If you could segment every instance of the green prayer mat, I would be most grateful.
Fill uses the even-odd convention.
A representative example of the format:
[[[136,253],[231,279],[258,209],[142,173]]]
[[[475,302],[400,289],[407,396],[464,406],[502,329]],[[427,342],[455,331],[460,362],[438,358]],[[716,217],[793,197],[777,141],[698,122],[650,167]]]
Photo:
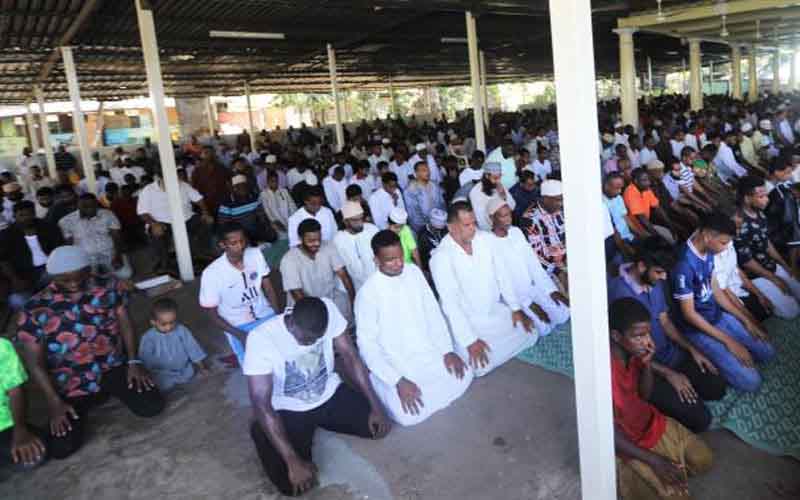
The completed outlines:
[[[778,354],[775,360],[759,367],[764,380],[761,389],[755,393],[744,393],[729,388],[722,401],[707,403],[714,417],[712,428],[724,428],[731,431],[748,444],[775,455],[787,455],[800,460],[800,367],[800,322],[771,319],[765,323]],[[570,327],[568,323],[558,327],[549,335],[539,340],[536,345],[522,352],[518,357],[522,361],[574,378]]]

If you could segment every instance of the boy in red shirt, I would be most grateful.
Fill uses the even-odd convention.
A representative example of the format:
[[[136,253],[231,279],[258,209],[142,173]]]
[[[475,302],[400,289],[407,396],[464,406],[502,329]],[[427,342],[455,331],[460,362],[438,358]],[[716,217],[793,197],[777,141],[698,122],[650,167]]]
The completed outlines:
[[[654,379],[651,363],[656,348],[650,334],[651,322],[649,311],[634,298],[622,298],[610,304],[609,318],[610,324],[612,385],[618,489],[623,500],[664,499],[688,498],[688,476],[702,473],[710,469],[712,462],[712,452],[705,443],[676,421],[664,415],[648,402]]]

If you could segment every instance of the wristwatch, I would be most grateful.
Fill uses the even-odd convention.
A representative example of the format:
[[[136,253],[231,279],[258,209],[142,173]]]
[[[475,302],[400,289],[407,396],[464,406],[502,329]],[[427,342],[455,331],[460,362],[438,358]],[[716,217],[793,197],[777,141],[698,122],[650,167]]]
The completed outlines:
[[[135,358],[131,359],[129,359],[127,363],[129,365],[139,365],[143,364],[142,360]]]

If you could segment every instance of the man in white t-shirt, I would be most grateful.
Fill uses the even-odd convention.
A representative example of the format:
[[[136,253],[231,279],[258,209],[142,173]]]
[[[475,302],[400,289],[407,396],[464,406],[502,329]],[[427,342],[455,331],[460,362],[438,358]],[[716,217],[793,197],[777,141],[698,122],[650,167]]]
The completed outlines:
[[[297,233],[298,226],[303,220],[310,219],[316,220],[321,226],[321,234],[322,240],[326,242],[332,240],[335,235],[338,228],[333,211],[329,208],[322,205],[324,197],[323,189],[319,186],[311,186],[303,191],[303,207],[301,207],[289,217],[287,232],[289,240],[289,247],[293,247],[300,244],[300,240]]]
[[[155,180],[142,189],[138,197],[137,206],[137,213],[145,223],[150,237],[156,261],[154,267],[156,271],[169,271],[168,262],[169,238],[171,234],[171,228],[173,223],[167,194],[161,177],[157,176]],[[179,181],[179,185],[183,215],[192,246],[193,255],[198,256],[204,253],[210,253],[210,228],[214,221],[205,204],[201,194],[186,182]],[[193,209],[194,205],[199,208],[202,215],[195,215]]]
[[[269,279],[270,270],[262,253],[258,248],[249,247],[244,227],[235,222],[231,222],[222,225],[218,232],[220,244],[225,253],[207,267],[202,274],[199,301],[213,323],[224,332],[233,351],[241,366],[244,361],[246,339],[250,331],[276,314],[280,309],[277,295]]]
[[[300,495],[313,488],[318,470],[312,460],[312,444],[316,428],[321,427],[329,431],[375,439],[384,438],[392,426],[370,382],[369,374],[346,332],[347,323],[330,300],[313,297],[304,297],[285,313],[274,318],[252,331],[248,339],[244,367],[255,418],[251,425],[250,432],[265,473],[282,494],[292,496]],[[335,370],[334,353],[340,356],[339,367],[356,388],[343,384]]]
[[[356,294],[367,279],[376,269],[371,243],[373,236],[379,232],[376,226],[364,220],[364,210],[359,202],[347,201],[342,209],[342,216],[345,229],[339,231],[334,238],[333,243],[344,263],[347,271],[352,281]]]

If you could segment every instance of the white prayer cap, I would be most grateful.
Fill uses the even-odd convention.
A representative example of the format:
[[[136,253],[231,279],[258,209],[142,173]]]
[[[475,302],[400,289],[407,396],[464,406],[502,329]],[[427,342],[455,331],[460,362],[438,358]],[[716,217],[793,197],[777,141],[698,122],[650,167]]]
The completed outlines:
[[[389,138],[383,138],[382,140],[382,144],[387,145],[391,142]]]
[[[275,155],[271,154],[266,156],[265,161],[267,163],[277,163],[277,158]]]
[[[614,125],[614,127],[615,129],[624,127],[623,126],[623,123],[621,121],[617,121]]]
[[[612,134],[608,133],[604,133],[602,136],[602,140],[605,142],[609,143],[614,142],[614,137]]]
[[[500,163],[496,162],[486,162],[483,166],[483,172],[487,174],[502,174],[502,167]]]
[[[753,127],[751,123],[749,122],[745,122],[741,127],[741,131],[744,133],[746,133],[752,131]]]
[[[423,151],[427,149],[427,146],[423,143],[417,143],[415,147],[417,152]]]
[[[46,265],[46,270],[48,274],[53,275],[63,274],[80,270],[90,266],[90,260],[88,255],[81,247],[66,245],[68,246],[61,246],[52,251],[49,256]]]
[[[307,177],[305,181],[308,186],[314,186],[318,185],[318,180],[316,176],[310,176],[312,177]]]
[[[646,164],[646,168],[649,170],[663,170],[664,166],[664,163],[657,159],[653,159]]]
[[[438,229],[442,229],[446,226],[447,218],[447,213],[441,209],[435,208],[431,210],[430,217],[430,222],[433,227]]]
[[[4,167],[0,167],[0,174],[10,173],[10,170],[8,168]]]
[[[778,111],[780,112],[786,110],[786,105],[784,104],[780,104],[777,108]]]
[[[360,203],[352,201],[346,201],[341,210],[343,219],[348,219],[356,217],[363,215],[363,209]]]
[[[762,129],[767,130],[771,130],[772,128],[772,124],[770,120],[764,119],[766,120],[761,120],[759,123],[759,127]]]
[[[389,219],[393,222],[397,224],[404,224],[407,222],[408,216],[407,212],[403,208],[398,206],[399,207],[394,207],[391,211],[389,215]]]
[[[661,120],[657,119],[653,121],[653,124],[654,126],[659,127],[663,125],[663,122]]]
[[[562,185],[561,181],[555,180],[547,180],[542,183],[540,189],[541,196],[547,196],[551,197],[560,196],[563,194],[562,189]]]
[[[487,205],[487,211],[490,216],[494,215],[498,210],[504,206],[508,206],[508,203],[503,199],[499,197],[491,197]]]
[[[243,175],[237,175],[232,177],[232,185],[247,183],[247,177]]]

